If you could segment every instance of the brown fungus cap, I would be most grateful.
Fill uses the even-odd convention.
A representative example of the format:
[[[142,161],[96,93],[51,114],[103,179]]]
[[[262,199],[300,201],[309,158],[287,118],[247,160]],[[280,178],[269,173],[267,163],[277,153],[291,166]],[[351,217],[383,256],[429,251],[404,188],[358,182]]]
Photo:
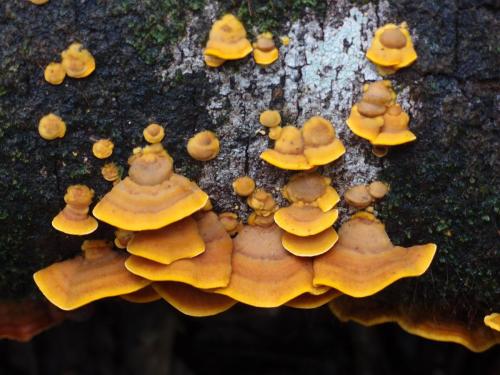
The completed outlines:
[[[133,231],[140,231],[160,228],[180,220],[203,208],[208,200],[208,195],[201,190],[197,185],[186,178],[173,172],[173,162],[171,158],[163,149],[159,143],[140,150],[129,159],[130,166],[129,176],[115,185],[101,200],[96,206],[93,211],[95,217],[113,226]]]
[[[344,197],[347,203],[351,206],[359,209],[363,209],[371,205],[374,201],[374,197],[369,193],[368,185],[360,184],[362,185],[357,185],[350,188],[345,192]]]
[[[309,170],[314,166],[309,163],[304,154],[304,142],[301,131],[295,127],[291,126],[285,126],[282,129],[273,149],[268,149],[261,153],[260,158],[272,165],[282,169],[295,170]]]
[[[62,59],[62,65],[68,76],[74,78],[83,78],[89,76],[95,69],[95,60],[91,53],[87,50],[83,48],[82,44],[78,43],[72,43],[66,50],[61,53]]]
[[[248,41],[246,31],[243,25],[234,15],[227,14],[213,24],[209,34],[209,38],[204,53],[205,56],[212,56],[219,59],[226,60],[237,60],[245,57],[252,52],[252,47],[249,40]]]
[[[64,121],[58,116],[52,113],[49,113],[41,118],[39,122],[38,129],[40,135],[43,139],[48,140],[53,140],[59,138],[63,138],[66,132],[66,125]]]
[[[179,311],[187,315],[197,317],[213,316],[225,311],[235,305],[237,301],[225,296],[196,288],[187,284],[175,282],[156,282],[153,287],[162,298]]]
[[[389,187],[386,183],[379,181],[374,181],[368,185],[368,191],[371,196],[375,199],[382,199],[389,191]]]
[[[290,180],[284,187],[282,191],[285,198],[292,203],[300,203],[313,205],[318,207],[325,212],[330,210],[339,202],[340,198],[334,188],[330,186],[331,180],[330,178],[322,176],[317,173],[300,173],[293,176]]]
[[[189,139],[187,146],[187,150],[189,155],[194,159],[201,161],[206,161],[214,159],[219,153],[220,149],[220,143],[217,137],[214,132],[208,131],[203,131],[198,133]]]
[[[288,207],[281,208],[275,213],[274,218],[277,225],[282,229],[289,233],[302,237],[311,236],[320,233],[333,225],[338,217],[338,210],[334,209],[324,212],[319,208],[309,205],[300,205],[295,203]]]
[[[252,194],[255,189],[255,182],[251,177],[247,176],[241,176],[243,177],[239,177],[233,181],[232,186],[235,193],[239,196],[246,197]]]
[[[88,214],[90,205],[94,194],[93,190],[84,185],[71,185],[68,188],[64,198],[66,205],[63,210],[56,215],[52,221],[52,226],[57,230],[70,235],[84,235],[92,233],[97,229],[98,225],[97,221]]]
[[[311,257],[320,255],[330,250],[338,240],[338,234],[331,226],[323,231],[315,235],[304,237],[297,236],[288,232],[284,232],[282,238],[282,244],[285,249],[296,256]]]
[[[346,152],[344,145],[336,136],[335,130],[332,124],[324,118],[319,116],[314,116],[304,123],[302,130],[302,133],[304,141],[304,153],[308,163],[314,166],[325,165],[334,161],[341,157]]]
[[[247,203],[249,207],[253,209],[257,215],[264,216],[269,216],[275,212],[278,208],[278,207],[272,195],[263,189],[256,189],[247,199]]]
[[[314,292],[316,288],[312,287],[312,272],[310,259],[296,257],[287,252],[281,245],[281,238],[282,232],[277,226],[273,225],[268,227],[252,226],[245,226],[241,232],[234,238],[234,248],[232,260],[232,269],[231,278],[228,286],[224,288],[215,290],[215,292],[225,295],[246,304],[258,307],[277,307],[306,292]]]
[[[274,224],[274,214],[273,214],[266,216],[260,215],[255,212],[253,212],[249,215],[248,220],[248,225],[250,225],[266,227]]]
[[[49,83],[53,85],[60,85],[64,80],[66,76],[66,72],[64,68],[61,63],[54,62],[50,62],[47,66],[44,71],[44,79]]]
[[[392,283],[404,277],[420,276],[428,269],[436,251],[436,245],[432,243],[405,248],[393,245],[385,231],[384,225],[372,215],[363,211],[355,215],[342,225],[339,231],[339,240],[335,245],[332,250],[314,259],[314,284],[329,286],[353,297],[365,297],[376,293]]]
[[[174,281],[186,283],[198,288],[208,289],[213,288],[222,287],[228,284],[231,272],[231,263],[232,243],[231,239],[218,219],[217,215],[211,212],[197,214],[197,220],[198,230],[205,244],[205,251],[199,255],[192,258],[180,259],[168,265],[163,264],[133,255],[126,262],[127,269],[134,273],[150,280],[159,281]]]
[[[268,32],[257,35],[256,42],[253,43],[253,54],[255,62],[260,65],[269,65],[276,61],[279,57],[279,52],[274,42],[272,34]]]
[[[61,309],[66,310],[72,310],[96,300],[108,297],[131,293],[144,287],[151,282],[132,274],[125,268],[124,263],[127,257],[125,254],[113,251],[110,244],[105,241],[97,240],[88,240],[83,242],[82,249],[84,254],[71,259],[56,263],[35,273],[33,276],[36,284],[40,290],[49,301]]]
[[[147,127],[143,130],[143,135],[146,141],[151,144],[160,143],[163,139],[165,135],[165,133],[164,129],[161,125],[154,123],[147,125]]]
[[[205,245],[198,230],[197,222],[191,217],[188,217],[172,224],[156,230],[150,230],[137,232],[127,245],[127,251],[131,254],[163,264],[169,264],[179,259],[195,257],[205,251]]]
[[[372,154],[379,158],[385,157],[388,153],[389,149],[387,146],[372,146]]]
[[[232,212],[224,212],[218,215],[219,219],[219,220],[224,227],[227,233],[231,236],[235,236],[242,229],[243,225],[241,221],[239,219],[237,214]]]

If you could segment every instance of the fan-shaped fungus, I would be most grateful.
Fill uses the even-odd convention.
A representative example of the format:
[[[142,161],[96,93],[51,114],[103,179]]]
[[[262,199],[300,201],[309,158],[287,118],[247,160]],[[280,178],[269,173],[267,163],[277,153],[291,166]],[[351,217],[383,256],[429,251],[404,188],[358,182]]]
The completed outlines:
[[[113,142],[111,140],[107,139],[101,139],[93,143],[92,150],[93,155],[97,158],[101,159],[105,159],[111,156],[113,152],[114,146]]]
[[[145,287],[150,282],[127,271],[124,265],[127,255],[113,251],[109,243],[101,240],[83,241],[82,250],[84,255],[60,262],[54,264],[37,272],[33,275],[35,282],[40,290],[51,303],[64,310],[72,310],[91,302],[102,298],[130,293]]]
[[[242,176],[233,181],[232,186],[234,190],[235,193],[239,196],[246,197],[252,194],[255,189],[255,181],[251,178],[248,176]]]
[[[274,149],[268,149],[261,153],[260,158],[264,160],[270,164],[282,169],[295,170],[306,170],[311,169],[314,165],[309,164],[304,154],[304,141],[300,130],[292,126],[285,126],[281,131],[279,138],[276,140]]]
[[[147,125],[147,127],[143,130],[143,135],[146,141],[152,144],[159,143],[162,141],[165,135],[164,128],[158,124],[154,123]]]
[[[331,249],[338,239],[338,233],[332,228],[330,227],[315,235],[304,237],[297,236],[287,232],[284,232],[282,238],[282,244],[285,249],[296,256],[301,256],[310,257],[319,255],[324,253]]]
[[[393,245],[384,229],[384,225],[371,214],[364,212],[355,215],[341,226],[339,233],[339,240],[335,245],[332,250],[314,259],[314,285],[325,285],[337,289],[343,293],[356,297],[364,297],[376,293],[395,281],[401,278],[421,275],[428,269],[436,251],[436,245],[432,243],[405,248]]]
[[[318,165],[325,165],[337,159],[345,153],[345,148],[341,141],[336,136],[335,130],[332,124],[327,120],[319,116],[314,116],[304,123],[302,131],[304,142],[304,154],[309,164],[317,166]]]
[[[115,185],[111,191],[106,194],[96,206],[93,211],[95,217],[116,227],[134,231],[157,229],[182,219],[203,208],[208,200],[208,196],[193,182],[173,172],[173,161],[159,143],[140,150],[129,159],[129,176]]]
[[[207,161],[215,158],[218,154],[220,149],[220,145],[219,141],[217,137],[214,132],[208,131],[203,131],[198,133],[189,139],[187,146],[187,151],[191,157],[197,160],[203,161]]]
[[[120,170],[116,164],[114,163],[106,163],[101,169],[101,173],[103,177],[106,181],[112,182],[120,179],[121,178],[120,174]]]
[[[307,204],[319,207],[323,211],[325,212],[330,210],[339,202],[340,198],[334,188],[330,186],[331,180],[330,178],[322,176],[317,173],[300,173],[293,176],[283,189],[283,196],[292,203],[298,203]]]
[[[192,216],[172,224],[156,230],[144,231],[137,232],[127,246],[127,251],[132,254],[163,264],[169,264],[179,259],[187,258],[191,258],[200,254],[205,251],[205,245],[199,233],[197,225]]]
[[[273,128],[278,127],[281,123],[281,117],[279,112],[274,110],[266,110],[260,114],[259,120],[260,124],[268,128]]]
[[[276,211],[278,207],[272,195],[264,190],[262,189],[256,189],[247,199],[247,203],[258,215],[263,216],[269,216]]]
[[[398,145],[414,141],[416,137],[412,132],[408,130],[409,116],[404,112],[398,104],[393,104],[383,116],[384,123],[379,133],[376,138],[372,140],[372,144],[376,146],[391,146]]]
[[[279,306],[304,293],[316,291],[311,282],[312,275],[310,259],[296,257],[287,252],[281,245],[281,239],[282,231],[275,225],[266,227],[254,226],[247,226],[233,239],[234,247],[232,261],[232,272],[229,284],[226,288],[214,290],[218,293],[223,294],[246,304],[258,307],[274,307]]]
[[[500,313],[493,313],[489,315],[486,315],[484,318],[484,324],[492,329],[496,331],[500,331]]]
[[[114,233],[115,234],[115,238],[114,243],[117,248],[122,249],[126,249],[128,244],[132,239],[134,236],[134,232],[126,230],[121,229],[117,229]]]
[[[253,43],[253,55],[256,63],[260,65],[267,65],[271,64],[277,60],[279,56],[279,52],[274,42],[272,34],[269,32],[264,32],[266,33],[259,34],[255,43]]]
[[[411,37],[409,33],[407,24],[404,22],[398,26],[394,24],[387,24],[376,30],[372,43],[366,54],[367,58],[375,64],[383,68],[382,72],[394,72],[413,63],[417,59],[417,55],[415,51]]]
[[[374,181],[368,185],[368,191],[371,196],[376,199],[380,199],[384,197],[389,191],[389,187],[386,183],[379,181]]]
[[[53,85],[58,85],[62,83],[63,82],[66,75],[66,70],[65,72],[64,68],[61,63],[52,62],[47,65],[47,66],[44,71],[44,77],[47,82]]]
[[[204,62],[205,62],[207,66],[216,68],[222,66],[226,60],[222,59],[219,58],[214,56],[208,55],[203,50]]]
[[[287,232],[302,237],[311,236],[322,232],[334,224],[338,217],[338,210],[334,209],[324,212],[319,208],[308,205],[300,205],[295,203],[288,207],[281,208],[275,213],[274,218],[277,225]]]
[[[95,69],[95,60],[89,51],[83,48],[82,44],[78,43],[72,43],[66,50],[61,53],[62,59],[62,65],[68,76],[74,78],[83,78],[89,76]]]
[[[159,281],[177,281],[192,285],[198,288],[206,289],[222,287],[228,284],[231,271],[231,263],[232,243],[231,239],[218,219],[216,214],[211,212],[201,214],[197,217],[198,229],[205,244],[205,251],[196,257],[178,260],[168,265],[162,264],[133,255],[126,262],[127,269],[134,273],[150,280]]]
[[[234,236],[235,235],[241,230],[243,225],[241,221],[238,219],[238,215],[236,213],[228,212],[224,212],[218,215],[218,216],[221,223],[224,227],[226,231],[230,236]]]
[[[204,55],[214,57],[223,60],[237,60],[243,58],[252,52],[252,47],[247,37],[246,31],[242,23],[234,16],[230,14],[227,14],[213,24],[209,34],[209,38],[206,47],[204,51]],[[213,63],[213,59],[209,59],[209,63]],[[204,61],[207,61],[206,56]],[[217,65],[216,63],[211,66]]]
[[[66,132],[66,125],[64,121],[58,116],[52,113],[49,113],[41,118],[39,122],[38,130],[41,137],[46,140],[53,140],[57,138],[63,138]]]
[[[52,225],[55,229],[67,234],[76,235],[84,235],[92,233],[97,229],[98,225],[97,221],[88,214],[90,205],[94,194],[93,190],[84,185],[73,185],[68,187],[67,191],[64,197],[66,205],[63,210],[56,215],[52,221]]]
[[[146,287],[134,292],[126,294],[119,296],[123,299],[133,303],[148,303],[156,301],[161,299],[161,297],[151,285],[146,286]]]
[[[345,192],[344,197],[347,203],[351,206],[359,209],[363,209],[369,206],[374,200],[373,196],[369,192],[369,190],[367,186],[363,184],[357,185],[350,188]]]
[[[153,287],[161,297],[179,311],[187,315],[197,317],[202,317],[215,315],[225,311],[235,305],[237,301],[225,296],[198,289],[187,284],[175,282],[158,282],[153,284]]]

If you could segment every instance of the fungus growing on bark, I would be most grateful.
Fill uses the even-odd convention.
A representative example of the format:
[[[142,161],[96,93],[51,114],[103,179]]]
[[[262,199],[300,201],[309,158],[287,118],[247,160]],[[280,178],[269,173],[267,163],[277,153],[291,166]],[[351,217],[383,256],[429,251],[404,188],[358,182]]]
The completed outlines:
[[[408,130],[409,116],[404,112],[398,104],[393,104],[383,116],[384,123],[380,130],[380,132],[375,139],[372,140],[372,144],[376,146],[394,146],[414,141],[416,137],[412,132]]]
[[[314,259],[314,284],[329,286],[353,297],[364,297],[376,293],[397,280],[406,277],[419,276],[427,270],[436,252],[436,245],[432,243],[405,248],[393,245],[385,231],[384,225],[371,214],[364,212],[360,212],[342,225],[339,231],[339,240],[335,245],[332,250]]]
[[[371,196],[375,199],[382,199],[389,191],[389,187],[386,183],[379,181],[374,181],[368,185],[368,191]]]
[[[407,24],[403,21],[399,26],[394,24],[387,24],[376,30],[372,43],[366,54],[367,58],[374,63],[377,67],[381,67],[380,74],[389,74],[394,72],[413,63],[417,59],[417,55],[415,51],[411,37],[409,33]]]
[[[64,121],[58,116],[52,113],[49,113],[41,118],[39,122],[38,129],[40,135],[43,139],[48,140],[53,140],[59,138],[63,138],[66,132],[66,125]]]
[[[91,216],[88,214],[90,205],[94,194],[93,190],[84,185],[73,185],[68,187],[67,191],[64,197],[66,205],[54,218],[52,221],[52,226],[57,230],[70,235],[84,235],[92,233],[97,229],[98,225],[97,221]]]
[[[341,200],[336,190],[330,185],[332,180],[317,173],[300,173],[293,176],[290,180],[284,187],[282,191],[285,198],[292,203],[306,204],[318,207],[325,212],[330,210]]]
[[[486,315],[484,318],[484,324],[494,330],[500,332],[500,313],[491,313],[493,314]]]
[[[228,212],[224,212],[218,215],[219,219],[219,220],[225,229],[227,233],[231,236],[235,235],[242,229],[243,225],[242,223],[239,219],[237,214],[236,213]]]
[[[231,272],[231,263],[232,243],[231,239],[218,219],[216,214],[212,212],[202,213],[197,215],[198,230],[205,244],[205,251],[196,257],[184,259],[180,259],[168,265],[163,264],[133,255],[128,258],[125,265],[129,271],[153,281],[176,281],[186,283],[198,288],[206,289],[222,287],[228,284]]]
[[[148,303],[156,301],[161,299],[161,297],[152,286],[153,285],[149,285],[141,289],[131,293],[121,295],[120,297],[123,299],[133,303]]]
[[[49,83],[53,85],[58,85],[62,83],[63,82],[66,75],[66,72],[64,68],[61,63],[54,62],[50,62],[47,66],[44,71],[44,79]]]
[[[359,209],[363,209],[371,205],[375,198],[370,194],[368,187],[364,184],[360,184],[362,185],[357,185],[350,188],[345,192],[344,197],[347,203],[351,206]]]
[[[150,230],[137,232],[127,245],[127,251],[131,254],[163,264],[169,264],[179,259],[195,257],[205,251],[205,244],[199,232],[196,222],[192,217],[188,217],[172,224],[156,230]]]
[[[327,290],[319,294],[305,293],[287,302],[285,306],[301,309],[312,309],[317,308],[326,304],[343,294],[336,290],[328,288]]]
[[[254,192],[255,188],[255,182],[251,177],[247,176],[241,176],[243,177],[239,177],[233,181],[232,186],[235,193],[239,196],[246,197],[250,195]]]
[[[248,224],[251,225],[266,227],[274,224],[274,216],[273,214],[266,216],[260,215],[255,212],[253,212],[249,215],[248,220]]]
[[[388,147],[384,146],[372,146],[372,154],[379,158],[385,157],[388,153]]]
[[[283,233],[282,240],[282,244],[285,249],[296,256],[309,257],[316,256],[324,253],[331,249],[338,240],[338,234],[331,226],[323,231],[315,235],[304,237],[299,236],[286,232]]]
[[[94,141],[92,148],[92,152],[95,157],[99,159],[105,159],[111,156],[113,152],[114,147],[114,143],[111,140],[107,139],[101,139],[95,142]]]
[[[264,216],[266,217],[272,215],[278,208],[276,202],[271,194],[262,189],[256,189],[247,199],[247,204],[254,210],[257,215]]]
[[[262,126],[269,128],[273,128],[278,127],[281,123],[281,116],[279,112],[274,110],[266,110],[261,113],[259,117],[259,121]]]
[[[94,216],[103,221],[116,227],[133,231],[140,231],[160,228],[182,219],[203,208],[208,200],[208,196],[193,182],[184,177],[173,172],[173,161],[159,143],[140,150],[129,159],[129,176],[118,183],[105,195],[95,207],[93,211]]]
[[[287,232],[302,237],[311,236],[324,231],[335,223],[338,217],[338,210],[334,209],[324,212],[319,208],[313,206],[296,204],[295,203],[290,206],[279,209],[274,215],[274,220],[278,226]]]
[[[446,314],[436,313],[430,314],[412,310],[401,305],[395,305],[384,300],[380,300],[374,297],[364,298],[353,298],[343,295],[330,302],[329,306],[334,315],[343,322],[350,320],[354,321],[365,326],[371,326],[391,322],[397,323],[402,329],[411,334],[435,341],[452,342],[462,345],[474,352],[482,352],[500,343],[500,334],[480,324],[471,325],[453,318]]]
[[[109,243],[102,240],[87,240],[82,243],[83,256],[79,255],[74,258],[53,264],[37,272],[33,276],[36,284],[40,290],[49,301],[61,309],[66,310],[72,310],[96,300],[108,297],[130,293],[145,287],[151,282],[128,272],[124,265],[127,255],[113,251]]]
[[[234,16],[230,14],[227,14],[213,24],[209,34],[209,38],[204,52],[205,60],[209,66],[221,66],[220,60],[237,60],[245,57],[252,52],[252,47],[247,37],[246,31],[242,23]]]
[[[106,163],[101,169],[101,173],[103,177],[106,181],[112,182],[116,181],[120,179],[120,170],[116,164],[114,163]]]
[[[83,48],[82,44],[78,43],[72,43],[66,50],[61,53],[62,59],[62,65],[68,76],[74,78],[83,78],[89,76],[95,69],[95,60],[91,53],[87,50]]]
[[[268,31],[257,36],[256,42],[253,43],[253,54],[255,62],[260,65],[269,65],[276,61],[279,56],[279,52],[274,42],[272,34]]]
[[[65,315],[64,313],[45,301],[19,300],[14,301],[4,301],[0,302],[0,339],[5,339],[14,340],[22,342],[28,342],[36,335],[58,324],[64,320]]]
[[[162,298],[175,308],[186,315],[197,317],[212,316],[228,310],[238,302],[225,296],[198,289],[190,285],[177,282],[158,282],[153,284],[153,287]]]
[[[36,5],[42,5],[48,3],[49,0],[28,0],[32,3]]]
[[[115,234],[115,238],[114,243],[117,248],[122,249],[126,249],[128,245],[128,244],[132,239],[134,236],[134,232],[126,230],[121,229],[117,229],[114,233]]]
[[[189,139],[187,146],[187,150],[189,155],[193,158],[200,161],[206,161],[214,159],[218,154],[220,150],[220,143],[217,137],[214,132],[208,131],[203,131],[198,133]]]
[[[311,169],[314,165],[309,164],[304,154],[304,142],[301,131],[295,127],[291,126],[285,126],[282,129],[273,149],[267,149],[261,153],[260,158],[264,160],[270,164],[282,169],[295,170],[306,170]]]
[[[203,51],[204,61],[207,66],[216,68],[222,66],[226,60],[213,56],[205,54],[205,50]]]
[[[304,143],[304,154],[309,164],[315,166],[327,164],[337,159],[345,153],[345,148],[341,141],[336,136],[335,130],[332,124],[324,118],[319,116],[314,116],[304,123],[302,130],[302,132]]]
[[[245,226],[241,232],[233,239],[234,246],[232,260],[232,271],[230,281],[227,287],[215,290],[216,293],[222,294],[249,305],[260,307],[277,307],[306,292],[315,292],[312,282],[312,271],[310,259],[296,257],[287,252],[282,246],[281,241],[282,231],[275,225],[266,227],[254,226]]]
[[[164,128],[158,124],[154,123],[152,123],[147,126],[143,131],[143,135],[146,141],[152,144],[159,143],[162,141],[165,135]]]
[[[279,139],[279,138],[281,135],[283,129],[281,126],[277,126],[277,127],[270,128],[269,131],[268,135],[270,139],[275,140]]]

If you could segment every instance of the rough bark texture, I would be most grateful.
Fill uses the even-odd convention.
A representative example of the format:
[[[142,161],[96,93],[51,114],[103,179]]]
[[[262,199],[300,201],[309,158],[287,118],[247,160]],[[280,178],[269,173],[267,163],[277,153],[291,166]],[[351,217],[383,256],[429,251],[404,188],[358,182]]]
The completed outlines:
[[[348,150],[344,159],[322,170],[341,194],[352,184],[380,178],[391,184],[391,195],[377,207],[395,243],[406,245],[431,241],[438,244],[439,252],[429,272],[421,278],[402,281],[389,289],[390,296],[423,309],[436,308],[475,320],[500,307],[498,227],[500,218],[499,180],[498,77],[498,8],[493,1],[472,0],[368,2],[277,1],[273,7],[263,1],[252,1],[236,7],[232,2],[112,1],[77,1],[65,0],[38,7],[26,1],[7,1],[0,3],[0,170],[0,297],[19,297],[36,292],[30,277],[33,271],[77,253],[82,239],[59,234],[50,227],[51,218],[63,207],[62,197],[68,184],[87,183],[100,197],[111,187],[99,174],[103,163],[91,155],[92,138],[111,138],[117,147],[111,159],[124,167],[132,148],[143,144],[142,127],[153,121],[166,125],[166,146],[175,160],[177,171],[197,181],[210,195],[217,210],[235,210],[245,216],[245,205],[231,193],[231,180],[247,172],[279,199],[278,190],[290,175],[260,162],[257,155],[269,144],[266,136],[258,134],[258,112],[270,107],[280,109],[286,122],[300,124],[311,115],[322,115],[333,121]],[[411,127],[419,137],[415,144],[393,150],[383,161],[372,156],[369,145],[349,132],[344,122],[353,103],[357,101],[364,82],[380,78],[364,56],[374,30],[383,23],[408,21],[420,58],[413,67],[390,77],[399,93],[399,100],[412,117]],[[212,21],[226,10],[238,11],[248,25],[264,26],[291,36],[291,46],[280,48],[280,60],[267,69],[258,68],[251,59],[226,64],[222,69],[210,70],[203,65],[201,51]],[[97,68],[93,75],[83,80],[66,79],[62,86],[49,86],[43,79],[43,68],[73,41],[80,41],[96,56]],[[185,140],[201,129],[214,129],[222,140],[222,152],[216,160],[206,163],[195,162],[186,155]],[[46,143],[37,133],[38,118],[53,111],[65,118],[69,129],[64,139]],[[110,235],[112,229],[104,226],[91,238]],[[315,4],[310,10],[302,7],[305,3]],[[343,219],[349,210],[342,205]]]

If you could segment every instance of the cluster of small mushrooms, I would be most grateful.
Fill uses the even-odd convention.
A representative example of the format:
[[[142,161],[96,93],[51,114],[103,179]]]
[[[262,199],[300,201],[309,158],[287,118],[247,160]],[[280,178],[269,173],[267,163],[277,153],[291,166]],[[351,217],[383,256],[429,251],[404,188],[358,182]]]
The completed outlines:
[[[102,298],[117,296],[132,302],[143,303],[163,299],[183,313],[194,316],[210,316],[224,311],[239,303],[266,308],[285,305],[297,308],[313,308],[329,303],[333,312],[343,320],[352,319],[370,324],[375,322],[396,321],[410,332],[438,340],[459,342],[474,350],[483,350],[500,341],[498,333],[478,336],[458,326],[417,323],[407,314],[393,312],[390,316],[374,308],[357,308],[352,301],[369,304],[368,298],[397,280],[421,275],[427,270],[436,252],[436,245],[431,243],[406,248],[393,245],[371,205],[389,192],[389,185],[379,181],[351,187],[344,195],[346,202],[358,211],[342,224],[337,234],[333,226],[339,215],[337,208],[340,198],[329,177],[322,175],[315,170],[340,158],[347,151],[328,119],[318,116],[310,118],[299,128],[292,125],[281,126],[281,115],[278,111],[268,110],[261,113],[259,121],[268,130],[275,147],[264,150],[259,157],[277,168],[298,171],[281,190],[289,205],[281,208],[269,192],[257,187],[255,181],[247,175],[233,181],[234,192],[245,199],[252,211],[245,225],[234,212],[214,213],[208,195],[194,182],[175,172],[172,158],[161,144],[165,134],[162,126],[152,123],[144,129],[143,135],[149,145],[134,149],[129,159],[128,176],[122,179],[120,169],[114,162],[102,166],[102,176],[113,183],[111,190],[101,198],[90,213],[94,191],[85,185],[69,186],[64,199],[66,205],[52,222],[54,228],[66,234],[84,236],[96,231],[99,220],[116,228],[114,241],[88,238],[82,242],[82,255],[50,265],[34,274],[35,283],[49,301],[62,310],[73,310]],[[388,80],[365,84],[363,98],[353,107],[347,123],[354,133],[368,140],[376,147],[388,147],[412,141],[417,137],[408,129],[409,117],[395,101],[396,96]],[[279,57],[270,33],[260,34],[252,47],[241,21],[232,15],[225,15],[213,25],[203,54],[207,66],[219,67],[227,60],[242,59],[253,51],[257,64],[270,64]],[[391,73],[412,63],[417,57],[406,25],[388,24],[377,30],[366,56],[385,73]],[[91,73],[96,66],[91,54],[78,44],[73,44],[62,54],[64,73],[79,78]],[[202,131],[189,140],[186,151],[194,158],[203,161],[214,159],[220,150],[220,141],[212,131]],[[63,137],[67,127],[58,115],[50,114],[40,120],[39,133],[46,140]],[[98,140],[93,146],[94,156],[105,159],[111,155],[114,144],[109,140]],[[499,331],[499,313],[485,317],[485,325]],[[45,312],[41,320],[49,326],[59,319],[59,315]],[[52,66],[45,75],[52,77],[57,69]],[[28,334],[32,335],[40,330],[37,324]],[[75,75],[69,72],[75,67],[81,72]]]

